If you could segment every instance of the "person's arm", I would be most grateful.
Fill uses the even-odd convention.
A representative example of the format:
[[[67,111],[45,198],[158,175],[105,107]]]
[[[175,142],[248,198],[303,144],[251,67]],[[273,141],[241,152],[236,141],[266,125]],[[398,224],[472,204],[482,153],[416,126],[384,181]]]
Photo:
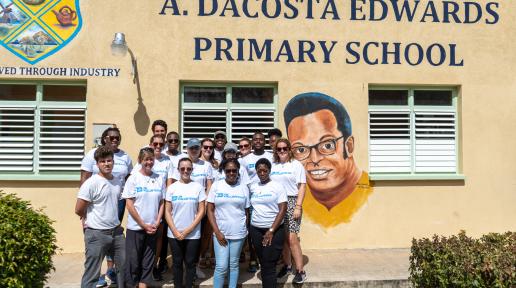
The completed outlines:
[[[175,238],[179,240],[182,240],[182,236],[183,236],[177,229],[175,225],[173,220],[172,213],[173,207],[172,202],[168,201],[166,201],[165,208],[165,218],[170,229]]]
[[[81,169],[80,178],[80,185],[82,185],[87,179],[91,177],[93,173],[88,171],[82,170]]]
[[[160,203],[159,209],[157,217],[155,224],[154,223],[155,228],[158,228],[160,224],[161,220],[163,216],[164,210],[164,200],[161,200]]]
[[[214,210],[215,210],[215,206],[214,203],[212,203],[208,202],[207,207],[207,209],[208,219],[212,228],[217,239],[217,240],[221,246],[226,247],[228,243],[224,236],[219,229],[219,228],[216,222]]]
[[[294,219],[298,219],[301,217],[302,207],[305,195],[306,188],[306,184],[304,183],[298,183],[298,192],[296,204],[294,211],[293,216]]]
[[[197,213],[192,224],[183,231],[182,230],[182,235],[185,237],[187,237],[197,226],[201,221],[203,217],[205,214],[205,201],[201,201],[203,202],[199,202],[198,207]]]
[[[79,216],[81,220],[85,218],[88,205],[91,203],[87,201],[79,198],[78,198],[76,202],[75,209],[75,213]]]
[[[140,227],[148,234],[152,234],[156,233],[157,229],[154,225],[147,224],[143,222],[143,219],[142,219],[134,206],[134,203],[135,199],[133,198],[126,198],[126,207],[128,211],[131,216]]]
[[[274,234],[282,223],[286,213],[287,207],[287,202],[283,202],[278,204],[279,208],[279,212],[276,217],[271,227],[272,231],[268,230],[265,234],[262,241],[262,245],[265,246],[270,246],[272,243],[272,239]]]
[[[213,179],[206,179],[206,194],[208,194],[208,190],[209,192],[213,183]]]

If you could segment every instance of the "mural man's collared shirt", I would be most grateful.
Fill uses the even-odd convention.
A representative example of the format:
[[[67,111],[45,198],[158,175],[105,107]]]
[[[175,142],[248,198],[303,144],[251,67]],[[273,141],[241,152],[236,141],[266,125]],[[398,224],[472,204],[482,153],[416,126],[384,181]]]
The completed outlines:
[[[308,186],[303,206],[304,215],[314,222],[326,228],[333,227],[343,223],[349,223],[356,212],[366,203],[368,198],[373,191],[373,189],[370,185],[368,173],[363,172],[355,189],[349,196],[330,210],[329,210],[315,199],[312,194]]]

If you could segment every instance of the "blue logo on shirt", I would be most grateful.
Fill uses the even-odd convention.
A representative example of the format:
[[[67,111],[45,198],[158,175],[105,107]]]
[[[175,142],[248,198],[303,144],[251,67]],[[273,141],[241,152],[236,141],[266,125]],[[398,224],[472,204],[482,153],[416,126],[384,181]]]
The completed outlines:
[[[205,177],[208,175],[205,173],[201,173],[195,174],[197,173],[193,173],[192,172],[191,177]]]
[[[271,176],[274,175],[290,175],[293,173],[289,171],[273,171],[275,172],[271,172],[270,176],[271,174]]]
[[[198,199],[194,197],[193,197],[173,196],[170,198],[172,198],[172,202],[179,201],[195,201]]]
[[[216,198],[233,198],[244,199],[247,197],[240,195],[234,195],[227,193],[216,193]]]
[[[161,189],[155,188],[139,187],[140,186],[136,187],[135,188],[135,189],[137,193],[142,193],[140,192],[146,193],[159,192],[161,193],[162,192]]]
[[[263,193],[265,194],[257,193],[253,193],[251,196],[251,198],[261,198],[272,197],[273,195],[274,194],[268,193]]]
[[[248,164],[248,168],[250,169],[254,169],[255,168],[255,164]]]

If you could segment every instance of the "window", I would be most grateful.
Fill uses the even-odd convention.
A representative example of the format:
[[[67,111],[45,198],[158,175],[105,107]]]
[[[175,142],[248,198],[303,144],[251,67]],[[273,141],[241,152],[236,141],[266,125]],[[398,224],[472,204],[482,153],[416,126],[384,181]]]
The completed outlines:
[[[369,170],[373,180],[402,179],[407,175],[406,179],[459,179],[463,176],[458,174],[458,144],[457,105],[457,92],[455,88],[424,88],[416,87],[390,88],[372,87],[369,91]]]
[[[225,131],[229,142],[237,143],[243,137],[251,138],[254,132],[259,131],[266,133],[276,126],[277,112],[276,106],[277,90],[274,85],[247,85],[237,84],[233,85],[207,84],[183,84],[181,88],[182,93],[182,113],[181,117],[182,123],[181,129],[182,135],[182,140],[184,144],[191,138],[212,138],[215,131],[220,130]]]
[[[44,179],[55,180],[78,179],[81,160],[84,154],[84,147],[86,100],[86,85],[82,83],[33,82],[0,82],[0,179],[10,180],[27,179]]]

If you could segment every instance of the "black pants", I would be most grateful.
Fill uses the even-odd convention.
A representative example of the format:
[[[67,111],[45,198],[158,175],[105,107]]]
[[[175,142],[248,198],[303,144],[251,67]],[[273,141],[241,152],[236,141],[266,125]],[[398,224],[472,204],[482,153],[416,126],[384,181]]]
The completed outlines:
[[[271,245],[264,247],[262,244],[263,237],[268,230],[268,228],[260,228],[252,226],[250,228],[250,233],[261,267],[262,287],[271,288],[277,287],[276,272],[276,265],[281,256],[285,237],[284,225],[281,225],[274,233]]]
[[[200,244],[200,239],[186,239],[180,241],[174,238],[169,238],[169,242],[172,253],[173,261],[174,283],[174,287],[183,287],[183,261],[186,268],[186,272],[185,287],[187,288],[192,287],[196,270],[195,267],[196,267],[197,257]]]
[[[167,263],[166,261],[168,254],[167,244],[168,240],[167,233],[168,229],[168,225],[166,221],[165,216],[163,216],[162,221],[163,231],[161,235],[161,239],[158,239],[158,241],[162,241],[161,251],[160,255],[157,255],[159,258],[158,268],[164,268],[163,266]]]
[[[134,231],[128,229],[126,233],[126,254],[125,279],[128,287],[135,287],[139,282],[144,283],[149,285],[152,284],[152,272],[154,261],[154,257],[156,250],[156,234],[151,235],[142,230],[140,231]]]

